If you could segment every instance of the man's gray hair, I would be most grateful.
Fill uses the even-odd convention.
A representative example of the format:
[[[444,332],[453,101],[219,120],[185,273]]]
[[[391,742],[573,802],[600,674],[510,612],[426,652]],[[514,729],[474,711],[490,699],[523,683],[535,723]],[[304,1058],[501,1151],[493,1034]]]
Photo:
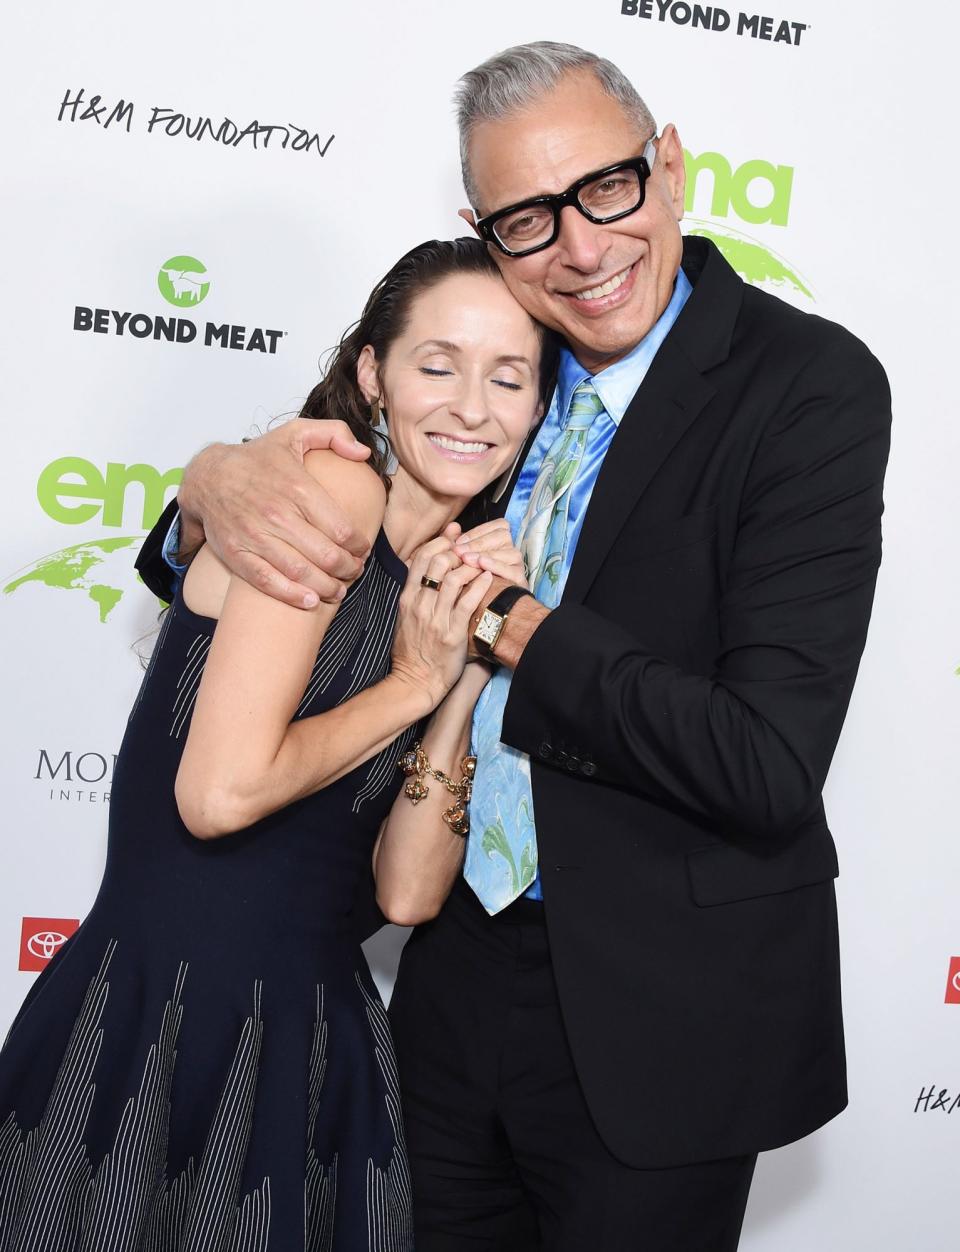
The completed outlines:
[[[481,122],[501,119],[527,107],[556,87],[564,76],[575,71],[588,70],[595,76],[605,92],[619,103],[627,116],[635,122],[642,137],[647,138],[656,132],[656,124],[647,106],[623,72],[610,61],[574,45],[547,41],[539,41],[509,48],[464,74],[456,89],[454,99],[459,132],[461,164],[464,187],[471,206],[478,208],[477,192],[469,166],[469,143],[474,127]]]

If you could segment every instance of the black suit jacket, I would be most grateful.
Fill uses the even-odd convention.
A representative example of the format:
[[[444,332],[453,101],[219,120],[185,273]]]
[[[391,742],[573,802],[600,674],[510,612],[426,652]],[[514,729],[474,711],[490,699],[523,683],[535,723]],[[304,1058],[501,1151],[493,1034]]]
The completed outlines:
[[[598,1131],[617,1158],[637,1167],[662,1167],[773,1148],[810,1132],[846,1104],[835,897],[836,853],[820,799],[863,649],[880,555],[882,481],[889,441],[890,397],[882,368],[847,331],[743,284],[712,244],[692,237],[685,242],[683,264],[694,289],[618,428],[595,487],[561,604],[535,632],[515,673],[503,723],[503,741],[529,753],[546,918],[557,985],[578,1075]]]
[[[861,343],[843,329],[744,284],[707,240],[686,239],[683,264],[694,289],[615,434],[594,490],[561,604],[535,632],[514,675],[501,737],[530,756],[544,902],[555,975],[574,1059],[593,1118],[611,1152],[634,1166],[660,1167],[771,1148],[799,1138],[842,1110],[846,1097],[834,880],[838,861],[821,798],[864,646],[881,552],[882,483],[889,443],[890,397],[884,371]]]

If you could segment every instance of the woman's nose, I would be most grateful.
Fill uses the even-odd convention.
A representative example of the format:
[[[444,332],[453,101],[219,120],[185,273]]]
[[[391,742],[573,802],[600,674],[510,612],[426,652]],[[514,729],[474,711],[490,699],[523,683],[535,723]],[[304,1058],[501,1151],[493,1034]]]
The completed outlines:
[[[466,429],[472,430],[482,425],[487,420],[487,410],[482,382],[478,380],[464,380],[449,406],[452,414],[459,419]]]

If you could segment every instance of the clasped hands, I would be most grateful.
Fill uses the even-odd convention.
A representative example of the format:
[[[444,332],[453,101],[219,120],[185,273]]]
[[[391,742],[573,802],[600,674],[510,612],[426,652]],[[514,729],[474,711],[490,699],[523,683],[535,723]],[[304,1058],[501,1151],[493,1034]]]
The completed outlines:
[[[364,461],[370,450],[355,439],[347,424],[333,420],[294,419],[244,445],[214,444],[197,455],[186,469],[179,493],[182,553],[190,553],[205,540],[231,571],[270,596],[297,608],[312,608],[321,602],[336,604],[343,598],[347,586],[360,575],[369,552],[369,541],[356,530],[340,506],[303,467],[304,454],[313,449],[331,449],[347,460]],[[446,654],[445,664],[433,673],[445,676],[477,655],[470,647],[470,622],[505,585],[523,580],[522,559],[512,544],[506,522],[501,519],[462,535],[455,523],[415,555],[402,606],[415,599],[422,622],[429,611],[433,641]],[[420,585],[421,576],[435,577],[435,572],[457,577],[446,586],[446,596]]]
[[[421,546],[411,558],[407,583],[401,596],[392,657],[392,673],[431,694],[431,703],[434,707],[458,681],[468,661],[477,659],[472,644],[471,623],[496,591],[509,584],[526,585],[522,556],[513,543],[508,523],[500,518],[463,533],[458,523],[450,523],[440,535]]]

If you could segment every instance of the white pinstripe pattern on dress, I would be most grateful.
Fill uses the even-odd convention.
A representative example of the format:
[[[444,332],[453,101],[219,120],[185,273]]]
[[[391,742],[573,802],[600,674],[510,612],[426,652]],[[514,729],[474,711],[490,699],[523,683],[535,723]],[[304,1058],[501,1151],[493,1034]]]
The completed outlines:
[[[255,983],[253,1012],[244,1024],[198,1168],[191,1158],[182,1174],[168,1186],[165,1176],[172,1077],[188,966],[180,964],[171,998],[165,1005],[158,1040],[150,1048],[137,1095],[127,1100],[113,1146],[94,1174],[83,1142],[95,1088],[94,1074],[103,1039],[102,1020],[109,993],[108,970],[118,944],[111,940],[99,970],[90,983],[40,1125],[24,1136],[11,1114],[0,1129],[0,1252],[223,1252],[267,1252],[270,1220],[269,1177],[241,1200],[238,1190],[249,1137],[263,1026],[260,1014],[261,983]]]
[[[314,1133],[320,1110],[320,1101],[327,1065],[327,1049],[328,1027],[324,1012],[324,989],[319,985],[316,990],[316,1014],[308,1077],[308,1126],[305,1189],[305,1252],[332,1252],[337,1183],[338,1153],[334,1154],[330,1164],[326,1167],[318,1160],[314,1145]]]
[[[394,1147],[389,1165],[384,1170],[369,1158],[367,1168],[368,1252],[410,1252],[413,1246],[411,1185],[402,1118],[398,1070],[386,1010],[378,998],[370,996],[358,972],[355,977],[365,1003],[367,1015],[374,1041],[375,1053],[386,1087],[385,1101],[394,1136]]]

